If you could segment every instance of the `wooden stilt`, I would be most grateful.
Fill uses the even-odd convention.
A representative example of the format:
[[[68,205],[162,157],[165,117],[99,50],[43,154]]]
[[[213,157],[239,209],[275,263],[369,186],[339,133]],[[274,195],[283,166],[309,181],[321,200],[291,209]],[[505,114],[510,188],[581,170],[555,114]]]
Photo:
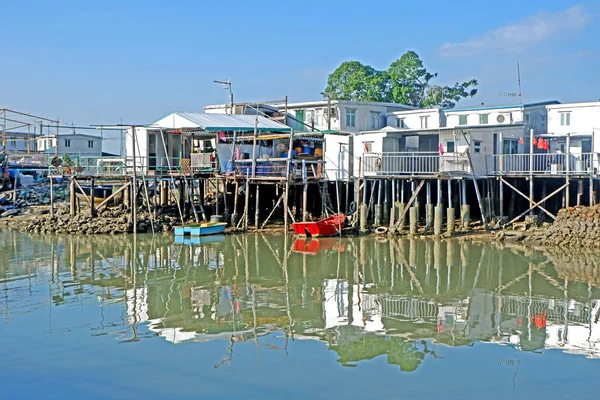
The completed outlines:
[[[260,206],[259,200],[260,192],[260,185],[256,183],[255,200],[255,218],[254,218],[255,226],[258,230],[259,226]]]
[[[308,183],[304,182],[303,186],[302,197],[302,221],[306,221],[307,219],[308,213],[307,209],[308,191]]]
[[[502,217],[504,216],[504,195],[503,184],[501,179],[498,179],[499,200],[499,216]]]
[[[247,232],[248,228],[249,214],[249,200],[250,194],[249,181],[249,177],[247,174],[246,178],[245,191],[245,197],[244,214],[243,218],[245,218],[244,223],[244,228]]]
[[[50,213],[51,217],[54,217],[54,196],[53,179],[54,178],[50,177]],[[28,145],[29,147],[29,142]]]
[[[231,225],[234,226],[236,225],[237,219],[238,198],[239,188],[239,182],[236,178],[235,180],[234,189],[235,190],[234,197],[233,211],[231,215]]]
[[[75,192],[76,178],[72,176],[70,184],[70,213],[71,217],[74,217],[76,213],[76,196]]]

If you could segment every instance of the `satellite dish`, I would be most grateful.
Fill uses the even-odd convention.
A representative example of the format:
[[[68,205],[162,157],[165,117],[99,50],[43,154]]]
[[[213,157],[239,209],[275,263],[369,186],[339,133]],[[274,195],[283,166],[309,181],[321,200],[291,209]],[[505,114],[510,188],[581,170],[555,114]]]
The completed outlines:
[[[497,118],[497,122],[500,123],[504,123],[505,121],[505,116],[503,115],[498,115]]]

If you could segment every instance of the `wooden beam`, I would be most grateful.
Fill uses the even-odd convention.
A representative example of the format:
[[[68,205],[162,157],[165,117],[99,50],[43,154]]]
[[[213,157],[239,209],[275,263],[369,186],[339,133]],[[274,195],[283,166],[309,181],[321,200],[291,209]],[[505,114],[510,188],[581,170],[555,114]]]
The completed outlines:
[[[417,188],[413,193],[411,197],[405,207],[405,208],[398,221],[394,226],[394,230],[398,228],[403,222],[404,224],[404,220],[413,202],[414,202],[425,183],[425,180],[421,180],[421,181]]]
[[[543,203],[549,198],[553,195],[559,192],[565,185],[559,189],[552,194],[543,198],[540,202],[536,203],[530,203],[530,208],[526,212],[530,211],[537,207],[550,216],[554,221],[557,217],[551,213],[542,206],[540,205]],[[526,199],[530,200],[529,196],[527,196],[505,180],[502,177],[501,180],[503,182],[517,193]],[[521,215],[512,221],[511,223],[522,216],[525,214],[521,214]]]
[[[79,188],[81,192],[88,202],[88,203],[90,202],[90,198],[87,196],[82,188],[79,183],[76,179],[73,179],[73,180],[78,188]],[[91,193],[92,199],[93,197],[93,193]]]
[[[283,199],[284,197],[284,193],[282,193],[279,197],[279,198],[269,215],[268,215],[266,219],[260,227],[260,229],[263,229],[266,224],[267,224],[271,217],[274,213]]]
[[[112,199],[121,192],[125,189],[129,187],[130,183],[126,183],[115,192],[114,192],[108,197],[99,204],[96,208],[98,210],[99,210],[104,206]]]
[[[516,217],[511,221],[508,223],[510,224],[514,223],[516,221],[521,217],[531,210],[532,210],[537,207],[538,207],[548,214],[555,220],[557,218],[539,205],[544,202],[544,201],[558,193],[565,188],[568,184],[565,184],[547,196],[543,199],[538,202],[533,204],[533,206]]]

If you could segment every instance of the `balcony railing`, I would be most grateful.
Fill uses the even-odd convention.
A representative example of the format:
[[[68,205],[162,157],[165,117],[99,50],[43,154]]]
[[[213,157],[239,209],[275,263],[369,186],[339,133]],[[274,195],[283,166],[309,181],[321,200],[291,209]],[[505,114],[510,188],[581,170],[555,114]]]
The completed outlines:
[[[467,155],[455,153],[449,153],[441,155],[437,152],[385,152],[383,153],[366,153],[363,157],[363,172],[365,176],[386,175],[433,175],[443,172],[453,172],[470,173],[470,167]]]
[[[594,153],[570,154],[555,153],[553,154],[517,154],[491,155],[487,156],[486,162],[488,169],[488,174],[497,175],[524,175],[537,174],[560,175],[594,175],[598,173],[598,155]]]

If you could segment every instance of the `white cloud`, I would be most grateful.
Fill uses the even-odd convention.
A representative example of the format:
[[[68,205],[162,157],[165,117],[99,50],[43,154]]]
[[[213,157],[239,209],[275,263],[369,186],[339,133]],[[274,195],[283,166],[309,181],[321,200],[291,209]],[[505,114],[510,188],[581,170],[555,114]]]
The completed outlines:
[[[493,52],[515,53],[532,47],[549,39],[581,30],[591,23],[594,15],[581,6],[575,6],[568,9],[552,13],[545,11],[541,11],[531,16],[519,21],[493,30],[485,33],[479,37],[462,42],[443,44],[440,48],[440,53],[445,56],[465,56]]]

